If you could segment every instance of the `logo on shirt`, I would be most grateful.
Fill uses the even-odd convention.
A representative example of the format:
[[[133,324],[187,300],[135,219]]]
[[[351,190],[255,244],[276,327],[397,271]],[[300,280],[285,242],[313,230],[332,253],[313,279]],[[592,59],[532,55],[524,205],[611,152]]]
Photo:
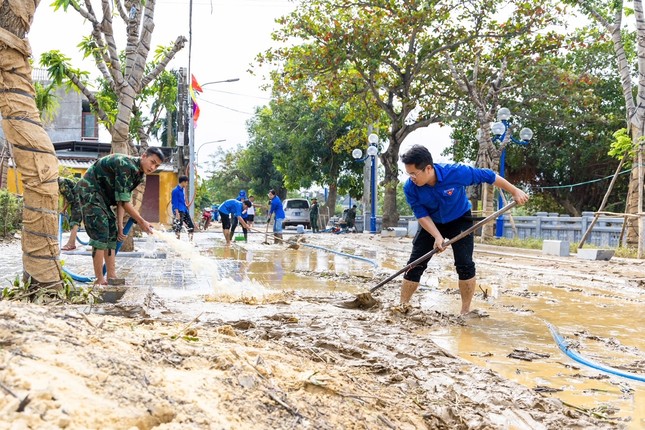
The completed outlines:
[[[452,189],[447,189],[443,191],[443,195],[446,196],[452,196],[455,190],[454,188],[450,188]]]

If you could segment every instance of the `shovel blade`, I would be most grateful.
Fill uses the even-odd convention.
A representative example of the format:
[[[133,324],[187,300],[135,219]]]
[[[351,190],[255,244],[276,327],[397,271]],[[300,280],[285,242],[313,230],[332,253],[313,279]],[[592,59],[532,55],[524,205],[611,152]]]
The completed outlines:
[[[343,302],[338,303],[336,306],[343,308],[350,309],[362,309],[364,310],[369,309],[377,305],[379,302],[369,293],[362,293],[356,296],[354,300]]]

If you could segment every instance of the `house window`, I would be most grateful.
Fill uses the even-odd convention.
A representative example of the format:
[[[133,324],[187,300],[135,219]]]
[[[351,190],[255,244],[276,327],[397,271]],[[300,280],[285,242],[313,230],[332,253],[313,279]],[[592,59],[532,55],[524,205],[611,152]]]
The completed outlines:
[[[82,117],[82,127],[81,136],[82,140],[98,140],[98,123],[96,115],[90,112],[83,112]]]

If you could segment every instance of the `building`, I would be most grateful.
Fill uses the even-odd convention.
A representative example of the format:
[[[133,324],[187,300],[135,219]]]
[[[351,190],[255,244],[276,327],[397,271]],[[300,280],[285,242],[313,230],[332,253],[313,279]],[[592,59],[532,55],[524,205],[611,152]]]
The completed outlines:
[[[111,145],[100,141],[99,136],[105,134],[109,136],[105,130],[100,133],[98,118],[91,112],[89,103],[79,92],[59,88],[55,91],[59,105],[54,117],[43,124],[54,146],[59,162],[59,166],[68,170],[75,176],[82,176],[85,172],[97,159],[110,153]],[[168,225],[172,222],[171,192],[178,182],[177,168],[173,164],[173,149],[162,147],[167,161],[152,175],[146,176],[146,186],[140,211],[145,220]],[[0,159],[0,168],[6,168],[7,172],[0,172],[0,188],[7,188],[11,193],[22,194],[22,184],[19,173],[17,176],[11,160],[4,165]],[[34,69],[33,76],[34,81],[46,83],[46,72],[41,69]],[[5,154],[6,140],[0,127],[0,153]]]

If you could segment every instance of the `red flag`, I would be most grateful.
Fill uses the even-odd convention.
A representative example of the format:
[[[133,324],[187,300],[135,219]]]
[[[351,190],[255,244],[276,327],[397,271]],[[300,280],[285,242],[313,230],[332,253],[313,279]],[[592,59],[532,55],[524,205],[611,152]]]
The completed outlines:
[[[198,83],[194,75],[191,74],[191,86],[193,90],[198,92],[200,93],[204,92],[203,91],[201,87]]]
[[[193,108],[193,120],[195,127],[200,114],[200,109],[198,105],[195,93],[196,92],[202,93],[203,91],[201,87],[198,83],[194,75],[191,74],[190,96],[191,96]]]

